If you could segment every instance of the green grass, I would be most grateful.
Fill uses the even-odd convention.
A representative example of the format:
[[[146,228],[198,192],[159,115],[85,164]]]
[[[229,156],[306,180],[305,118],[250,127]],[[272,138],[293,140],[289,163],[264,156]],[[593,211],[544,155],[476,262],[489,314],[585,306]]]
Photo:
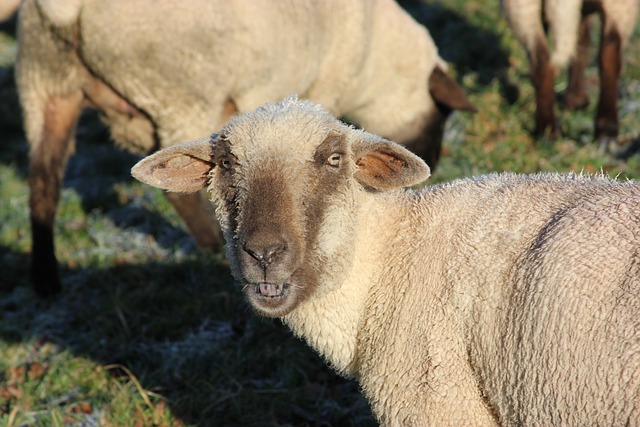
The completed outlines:
[[[29,234],[26,173],[29,153],[21,132],[9,68],[0,68],[0,110],[12,113],[0,115],[0,325],[0,427],[12,426],[301,426],[376,425],[356,383],[339,377],[312,351],[277,321],[252,316],[231,280],[223,255],[199,253],[175,213],[159,192],[132,180],[127,172],[137,158],[114,148],[93,115],[82,118],[77,155],[70,162],[56,224],[57,252],[62,268],[65,293],[50,302],[37,299],[28,286]],[[490,171],[532,172],[545,170],[603,172],[625,178],[639,177],[640,155],[619,155],[638,145],[640,109],[640,35],[637,31],[627,49],[625,70],[620,86],[620,111],[621,125],[619,153],[603,151],[591,140],[598,71],[593,63],[589,69],[591,105],[583,112],[559,112],[564,136],[557,141],[535,140],[530,136],[535,100],[527,74],[527,59],[498,13],[498,0],[407,1],[402,2],[415,17],[428,26],[442,53],[480,111],[476,114],[455,113],[448,123],[442,159],[430,182],[438,182]],[[9,66],[16,55],[12,36],[0,33],[0,66]],[[567,84],[563,76],[558,77],[558,92]]]

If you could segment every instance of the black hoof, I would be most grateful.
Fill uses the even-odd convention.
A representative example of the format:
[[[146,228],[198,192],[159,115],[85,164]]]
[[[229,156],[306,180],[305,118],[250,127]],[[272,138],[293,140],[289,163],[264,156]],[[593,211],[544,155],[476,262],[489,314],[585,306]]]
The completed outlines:
[[[30,277],[33,288],[37,295],[41,297],[48,298],[56,295],[60,293],[62,289],[59,273],[58,264],[54,257],[53,261],[41,262],[33,261],[30,270]]]
[[[598,151],[602,154],[610,154],[616,156],[620,155],[620,147],[617,141],[617,138],[609,136],[602,135],[595,138],[598,145]]]

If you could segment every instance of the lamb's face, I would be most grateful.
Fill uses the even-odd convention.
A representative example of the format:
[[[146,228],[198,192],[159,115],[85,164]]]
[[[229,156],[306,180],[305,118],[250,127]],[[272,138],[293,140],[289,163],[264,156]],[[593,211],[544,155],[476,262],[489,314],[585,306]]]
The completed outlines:
[[[347,127],[316,104],[289,98],[277,104],[268,104],[254,112],[235,117],[218,135],[173,146],[162,150],[140,161],[132,170],[134,176],[144,182],[169,191],[194,192],[206,186],[216,206],[216,211],[227,242],[226,249],[233,273],[253,307],[261,314],[274,317],[284,316],[318,292],[327,292],[340,283],[350,265],[355,225],[358,221],[359,201],[363,193],[394,189],[420,183],[428,177],[429,169],[422,160],[401,146],[374,135]]]
[[[317,134],[304,135],[308,140],[304,145],[297,141],[287,141],[286,133],[274,133],[273,124],[262,131],[252,128],[251,136],[232,132],[216,140],[213,157],[215,164],[209,189],[216,203],[218,215],[227,239],[227,253],[232,265],[232,271],[251,305],[261,314],[273,317],[284,316],[315,292],[322,291],[322,283],[336,263],[342,263],[337,254],[348,256],[349,234],[352,217],[344,208],[352,198],[354,180],[350,179],[354,172],[355,165],[348,161],[350,152],[346,133],[338,130],[318,130]],[[342,221],[336,222],[334,217],[337,210]],[[342,230],[334,229],[338,223]]]

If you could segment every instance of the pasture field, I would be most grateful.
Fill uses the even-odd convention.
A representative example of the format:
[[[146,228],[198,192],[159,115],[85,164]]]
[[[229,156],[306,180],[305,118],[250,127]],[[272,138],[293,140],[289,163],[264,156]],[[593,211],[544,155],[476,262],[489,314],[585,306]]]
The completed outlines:
[[[355,382],[337,376],[320,358],[276,320],[255,317],[248,309],[230,278],[224,255],[198,252],[180,220],[159,191],[132,180],[128,171],[138,158],[116,149],[95,114],[85,114],[79,127],[77,153],[68,166],[56,225],[57,253],[62,269],[64,293],[50,302],[37,298],[27,284],[30,246],[27,181],[28,149],[22,132],[12,72],[16,49],[12,26],[4,24],[0,36],[0,427],[41,426],[371,426],[376,424]],[[626,63],[620,87],[620,136],[617,150],[604,150],[592,141],[592,121],[597,95],[597,67],[593,61],[588,70],[592,103],[584,112],[560,112],[564,137],[556,141],[532,139],[534,101],[526,57],[500,16],[498,0],[407,0],[402,3],[410,13],[429,28],[441,52],[479,110],[477,114],[455,113],[448,122],[442,159],[430,182],[439,182],[491,171],[533,172],[547,170],[601,172],[624,179],[640,177],[640,33],[637,29],[626,51]],[[563,75],[557,79],[558,93],[567,85]]]

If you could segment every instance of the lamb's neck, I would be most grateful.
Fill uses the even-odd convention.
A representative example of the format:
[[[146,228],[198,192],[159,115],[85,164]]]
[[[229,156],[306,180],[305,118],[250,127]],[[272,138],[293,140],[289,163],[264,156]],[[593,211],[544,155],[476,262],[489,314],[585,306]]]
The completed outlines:
[[[321,354],[329,364],[341,373],[352,377],[355,373],[352,365],[355,358],[358,330],[363,318],[368,283],[364,280],[348,280],[343,286],[321,296],[317,296],[304,302],[291,313],[283,318],[284,322],[288,325],[297,336],[305,339],[309,345]]]
[[[393,236],[394,224],[402,210],[396,204],[380,203],[379,199],[377,203],[365,203],[360,211],[360,217],[354,230],[354,235],[341,237],[354,242],[350,249],[354,255],[346,270],[341,273],[339,283],[322,283],[313,296],[302,303],[291,313],[282,319],[297,336],[304,338],[314,349],[324,356],[328,363],[343,374],[355,377],[358,333],[366,316],[366,303],[370,293],[370,289],[379,279],[381,272],[385,265],[383,254]],[[393,210],[380,209],[380,206],[393,206]]]

